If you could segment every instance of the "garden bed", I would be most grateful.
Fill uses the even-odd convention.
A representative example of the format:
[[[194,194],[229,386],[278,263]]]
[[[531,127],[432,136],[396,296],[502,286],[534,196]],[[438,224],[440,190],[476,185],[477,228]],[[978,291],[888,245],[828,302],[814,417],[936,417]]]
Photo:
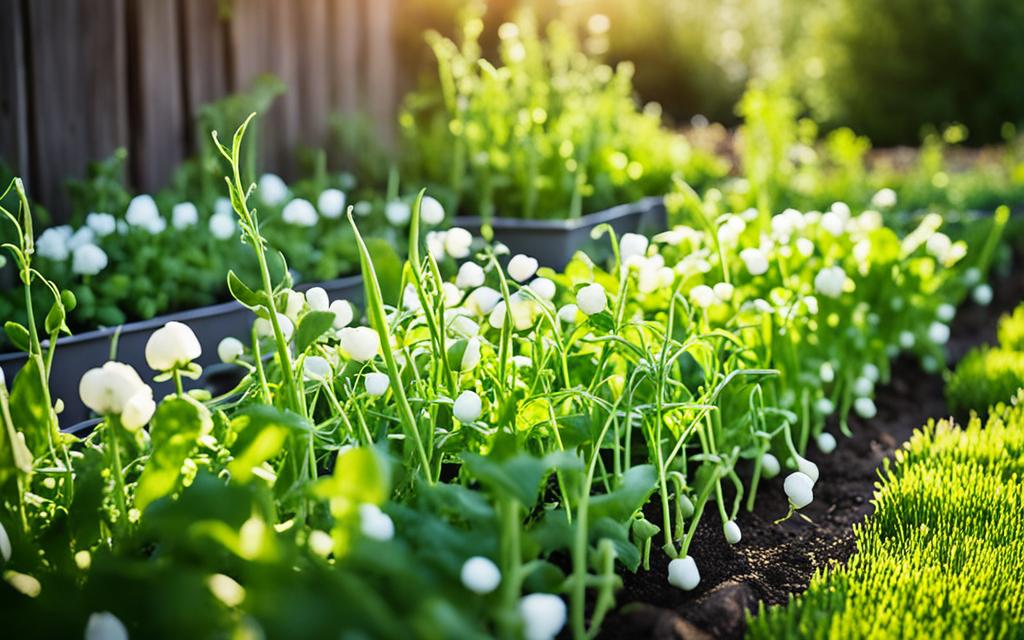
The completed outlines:
[[[941,373],[926,374],[913,360],[902,358],[894,363],[891,384],[879,388],[875,399],[879,414],[871,421],[850,416],[851,438],[841,438],[835,453],[826,456],[811,446],[806,457],[819,466],[821,481],[816,488],[814,502],[800,511],[812,522],[795,517],[778,524],[773,523],[787,513],[788,502],[780,481],[762,483],[753,512],[742,511],[738,521],[745,535],[738,545],[728,545],[722,535],[719,514],[707,510],[699,525],[689,554],[700,561],[701,583],[693,592],[681,592],[660,578],[668,574],[668,556],[652,548],[650,572],[623,573],[624,587],[618,596],[620,606],[603,627],[601,638],[743,638],[747,612],[756,609],[759,602],[778,606],[806,589],[815,571],[835,562],[844,563],[855,550],[853,528],[873,511],[872,499],[880,465],[910,438],[914,430],[931,419],[950,415],[943,394],[944,381]],[[997,320],[1002,312],[1009,311],[1024,298],[1024,279],[1010,273],[995,284],[995,297],[990,307],[965,306],[954,321],[948,347],[952,364],[974,346],[995,341]],[[660,504],[653,500],[644,511],[651,522],[661,522]]]

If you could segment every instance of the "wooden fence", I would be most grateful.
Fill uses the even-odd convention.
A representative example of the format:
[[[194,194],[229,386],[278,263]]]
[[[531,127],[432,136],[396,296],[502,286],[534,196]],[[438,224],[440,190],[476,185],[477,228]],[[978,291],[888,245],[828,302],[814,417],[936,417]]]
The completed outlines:
[[[393,137],[398,88],[393,35],[395,4],[404,0],[0,0],[0,159],[25,179],[31,196],[48,207],[58,221],[69,215],[63,181],[82,175],[88,163],[108,156],[120,146],[129,149],[129,182],[141,191],[163,187],[176,165],[196,150],[195,119],[202,105],[246,88],[263,73],[276,74],[289,88],[267,115],[261,136],[264,165],[287,176],[293,173],[294,151],[299,144],[324,145],[327,141],[329,114],[366,110],[379,125],[384,138]]]

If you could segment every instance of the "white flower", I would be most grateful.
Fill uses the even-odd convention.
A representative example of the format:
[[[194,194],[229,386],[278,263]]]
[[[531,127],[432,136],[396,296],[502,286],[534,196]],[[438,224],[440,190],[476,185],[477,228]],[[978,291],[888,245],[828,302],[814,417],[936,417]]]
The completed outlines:
[[[219,342],[217,349],[218,357],[224,363],[232,363],[238,360],[244,352],[244,346],[242,342],[236,338],[228,336]]]
[[[409,311],[419,311],[421,307],[420,301],[418,295],[418,291],[415,285],[411,283],[408,283],[403,291],[402,298],[402,306]]]
[[[804,216],[800,212],[790,208],[774,216],[771,221],[772,235],[782,240],[787,242],[790,236],[804,228],[805,224]]]
[[[696,564],[693,558],[688,555],[682,558],[676,558],[670,561],[668,568],[668,580],[669,584],[683,590],[688,591],[692,590],[698,586],[700,581],[700,575]]]
[[[308,200],[297,198],[290,201],[284,208],[282,212],[282,220],[288,224],[301,227],[312,227],[316,225],[318,221],[318,214],[314,206]]]
[[[843,269],[838,266],[833,266],[822,269],[815,277],[814,282],[815,291],[830,298],[838,298],[842,293],[847,278]]]
[[[512,357],[512,362],[515,367],[520,369],[524,368],[528,368],[532,367],[532,361],[529,357],[521,355],[516,355]]]
[[[833,401],[826,397],[821,397],[815,403],[815,408],[818,413],[825,416],[831,415],[835,410],[835,406]]]
[[[335,329],[342,329],[348,326],[354,318],[354,312],[352,306],[347,300],[337,300],[332,302],[329,307],[330,311],[334,312],[335,318],[333,325]]]
[[[208,226],[210,232],[217,240],[228,240],[234,235],[236,226],[234,215],[230,210],[229,212],[220,211],[211,216]]]
[[[56,227],[52,227],[44,230],[36,240],[35,245],[37,254],[52,261],[64,261],[69,257],[70,253],[68,243],[72,235],[72,230],[70,226],[66,225]]]
[[[470,390],[466,390],[459,395],[454,402],[453,409],[453,414],[460,422],[469,423],[476,421],[482,413],[482,401],[478,394]]]
[[[373,210],[373,204],[368,201],[358,201],[353,207],[354,212],[358,216],[364,217],[370,214]]]
[[[823,432],[817,436],[816,440],[818,448],[825,454],[831,454],[836,448],[837,442],[834,436],[831,433]]]
[[[275,174],[270,173],[266,173],[259,178],[258,185],[258,194],[263,203],[272,206],[282,205],[290,193],[284,180]]]
[[[420,216],[423,223],[430,226],[435,226],[440,224],[444,221],[445,213],[444,209],[439,201],[428,195],[426,195],[422,198],[420,210]]]
[[[460,572],[461,582],[468,590],[481,595],[491,593],[501,584],[501,572],[495,563],[487,557],[475,556],[468,559],[463,565]]]
[[[87,622],[84,634],[85,640],[128,640],[129,636],[126,628],[119,618],[109,612],[99,612],[91,614]]]
[[[427,249],[431,256],[438,261],[442,260],[446,256],[445,244],[446,232],[440,231],[428,231],[425,237],[425,241]]]
[[[729,301],[733,296],[735,289],[731,283],[721,282],[716,284],[711,288],[717,298],[722,301]]]
[[[956,313],[956,309],[954,305],[947,303],[942,303],[937,309],[937,317],[941,322],[948,323],[954,319]]]
[[[735,545],[740,541],[742,536],[740,528],[734,520],[729,520],[723,526],[724,537],[730,545]]]
[[[629,257],[642,256],[646,254],[649,244],[648,238],[640,234],[632,233],[626,233],[621,237],[619,245],[621,258],[625,262]]]
[[[79,275],[91,276],[100,273],[108,264],[108,256],[101,248],[93,244],[88,244],[79,247],[74,250],[72,257],[72,271]]]
[[[853,391],[856,396],[861,397],[870,396],[873,390],[874,386],[873,382],[867,378],[862,376],[855,379],[853,386]]]
[[[812,480],[812,483],[816,483],[819,477],[819,471],[816,464],[799,455],[795,457],[798,470]]]
[[[95,232],[87,226],[84,226],[75,231],[68,241],[67,244],[68,248],[72,253],[78,248],[87,245],[95,243]]]
[[[366,374],[364,380],[365,388],[368,394],[375,397],[384,395],[387,391],[390,385],[390,378],[385,374],[377,372],[371,372]]]
[[[145,408],[145,398],[152,400],[152,390],[143,381],[133,367],[122,363],[111,361],[98,368],[89,369],[80,380],[79,393],[83,403],[99,415],[122,415],[137,394],[143,397],[133,404],[133,413],[130,417],[135,418],[131,425],[125,424],[127,428],[138,428],[135,423],[138,418],[145,417],[147,421],[149,417],[140,415],[140,410]]]
[[[965,270],[963,276],[964,283],[969,287],[979,283],[981,280],[982,275],[980,270],[974,266]]]
[[[538,267],[538,260],[520,253],[510,259],[507,269],[509,275],[518,282],[524,282],[533,276]]]
[[[90,213],[86,216],[85,223],[97,236],[102,237],[108,236],[116,231],[116,220],[114,216],[108,213]]]
[[[318,356],[307,356],[303,362],[303,375],[306,380],[322,381],[327,379],[330,375],[332,370],[330,363],[325,358]]]
[[[589,316],[600,313],[606,309],[608,303],[606,291],[602,285],[596,283],[592,283],[581,288],[576,295],[576,303],[580,311]]]
[[[556,296],[556,284],[551,280],[543,277],[534,279],[529,285],[529,289],[541,299],[546,301],[550,301]]]
[[[223,196],[216,197],[214,204],[214,214],[229,214],[233,215],[233,206],[230,199]]]
[[[305,299],[311,310],[318,311],[327,311],[330,306],[330,301],[327,292],[321,287],[312,287],[305,292]]]
[[[269,319],[258,318],[254,321],[254,325],[257,336],[265,338],[274,337],[273,326]],[[290,341],[294,330],[294,326],[292,322],[286,315],[279,312],[277,315],[277,320],[285,341]]]
[[[742,250],[739,255],[749,273],[753,276],[759,276],[765,274],[769,268],[769,262],[765,253],[761,250],[757,248],[748,248]]]
[[[567,617],[566,605],[562,599],[556,595],[540,593],[534,593],[520,598],[518,609],[523,625],[524,636],[526,640],[553,640],[564,627]]]
[[[712,288],[706,285],[701,284],[690,290],[690,300],[697,306],[701,308],[707,308],[713,305],[717,300],[714,292]]]
[[[502,294],[490,287],[479,287],[470,293],[467,299],[467,305],[471,310],[475,310],[478,314],[483,315],[489,314],[502,300]]]
[[[894,207],[897,202],[897,194],[892,188],[882,188],[872,196],[871,201],[872,206],[881,209],[886,209]]]
[[[338,218],[343,214],[346,201],[346,194],[341,190],[334,188],[330,188],[325,190],[318,196],[317,207],[319,211],[325,218],[332,219]]]
[[[329,533],[315,528],[309,535],[307,540],[310,549],[316,554],[322,557],[326,558],[333,552],[334,544],[333,540]]]
[[[910,330],[904,330],[899,333],[898,339],[899,345],[904,349],[912,349],[916,343],[916,337]]]
[[[456,279],[456,286],[462,289],[471,289],[483,285],[485,278],[485,274],[482,268],[474,262],[465,262],[460,267]]]
[[[156,409],[156,404],[152,396],[152,391],[137,393],[128,399],[120,416],[122,425],[126,430],[135,431],[147,424],[152,417]]]
[[[199,214],[197,207],[192,202],[183,202],[175,205],[172,209],[172,225],[175,229],[182,230],[198,224]]]
[[[285,305],[284,314],[294,323],[298,321],[298,317],[305,307],[305,298],[303,294],[291,289],[284,290],[285,300]]]
[[[784,490],[790,502],[795,509],[800,509],[810,504],[813,500],[813,490],[814,480],[803,472],[797,471],[787,476],[784,482]]]
[[[389,223],[394,226],[401,226],[407,224],[411,216],[411,211],[410,206],[405,202],[400,200],[396,200],[387,203],[385,210],[385,216]]]
[[[993,298],[993,289],[987,284],[980,284],[972,290],[972,298],[977,305],[986,306],[990,304]]]
[[[362,532],[365,536],[378,541],[389,541],[394,535],[394,524],[390,517],[377,506],[369,503],[365,503],[359,506],[360,527]]]
[[[834,236],[840,236],[844,231],[847,220],[842,216],[833,211],[830,211],[823,214],[820,221],[821,227],[830,234]]]
[[[773,454],[765,452],[761,457],[762,474],[767,478],[773,478],[780,472],[781,468],[779,461]]]
[[[952,247],[952,240],[945,233],[937,232],[932,235],[926,242],[926,248],[928,252],[940,261],[945,261]]]
[[[719,241],[723,246],[732,247],[738,243],[740,236],[747,226],[741,217],[729,214],[726,218],[718,230],[717,235]]]
[[[149,194],[143,194],[134,197],[130,202],[124,218],[130,226],[144,229],[152,234],[162,233],[166,226],[166,221],[161,217],[154,199]]]
[[[866,363],[862,370],[862,375],[876,384],[880,380],[881,373],[878,367],[872,363]]]
[[[471,338],[479,333],[480,328],[478,323],[477,323],[467,316],[459,314],[454,316],[450,321],[449,326],[452,332],[456,335],[463,338]]]
[[[521,331],[529,328],[533,326],[534,314],[534,303],[517,293],[510,297],[512,321],[514,328]],[[488,319],[491,326],[496,329],[501,329],[504,323],[506,308],[506,304],[504,300],[500,300],[492,309]]]
[[[928,332],[929,339],[934,343],[938,345],[943,345],[947,343],[950,337],[950,328],[945,324],[938,322],[934,322],[930,324]]]
[[[479,339],[475,337],[469,339],[466,344],[460,363],[460,371],[465,372],[473,369],[481,362],[481,343]]]
[[[145,347],[145,355],[148,366],[157,371],[167,371],[187,365],[200,356],[202,351],[201,346],[195,334],[191,328],[180,322],[173,321],[166,324],[151,335]]]
[[[5,563],[9,561],[12,554],[12,548],[9,536],[1,522],[0,524],[0,555]]]
[[[342,348],[354,361],[365,362],[376,357],[380,349],[380,341],[379,334],[373,329],[366,327],[358,327],[354,328],[346,327],[339,331],[339,340]]]
[[[566,324],[571,324],[575,323],[579,310],[578,306],[575,304],[566,304],[559,309],[557,313],[560,321]]]
[[[444,247],[449,256],[455,259],[462,259],[469,256],[472,242],[472,236],[467,230],[460,227],[453,227],[444,234]]]
[[[796,247],[798,252],[804,257],[809,257],[814,254],[815,247],[814,243],[809,239],[805,237],[801,237],[796,239]]]
[[[877,413],[877,407],[871,398],[867,397],[856,398],[854,402],[854,410],[859,417],[866,419],[873,419]]]

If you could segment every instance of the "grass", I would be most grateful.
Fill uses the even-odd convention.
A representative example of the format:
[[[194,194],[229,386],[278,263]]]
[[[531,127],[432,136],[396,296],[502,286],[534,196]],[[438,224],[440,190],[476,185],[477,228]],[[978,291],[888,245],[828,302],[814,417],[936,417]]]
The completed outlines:
[[[972,409],[978,410],[1009,400],[1024,384],[1024,304],[1020,304],[1013,313],[1004,315],[1000,320],[998,330],[999,347],[984,346],[971,350],[958,365],[947,381],[946,394],[950,408],[955,414],[965,415]]]
[[[1014,403],[994,406],[985,422],[973,415],[966,429],[947,421],[931,422],[918,431],[897,454],[895,464],[886,464],[874,501],[877,511],[862,525],[855,528],[857,551],[846,566],[817,572],[807,592],[781,607],[762,608],[750,624],[750,638],[874,638],[1019,637],[1024,627],[1024,507],[1024,393],[1018,394]]]

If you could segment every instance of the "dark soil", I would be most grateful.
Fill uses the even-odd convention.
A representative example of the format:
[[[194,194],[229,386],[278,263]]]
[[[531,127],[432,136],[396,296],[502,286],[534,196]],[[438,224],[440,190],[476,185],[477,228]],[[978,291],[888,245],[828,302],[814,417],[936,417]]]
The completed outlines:
[[[852,438],[842,438],[835,427],[830,428],[840,441],[833,455],[823,455],[811,445],[807,457],[818,465],[821,480],[815,487],[814,501],[800,512],[811,520],[794,517],[777,525],[773,522],[788,513],[780,476],[761,485],[753,513],[742,510],[737,519],[744,538],[734,547],[725,542],[717,509],[706,509],[689,552],[698,564],[702,580],[696,590],[686,593],[667,584],[668,557],[655,544],[651,554],[651,572],[623,573],[624,587],[617,597],[620,607],[609,616],[602,630],[601,638],[705,639],[742,637],[746,628],[746,611],[756,610],[759,602],[778,606],[806,589],[815,571],[847,560],[854,551],[853,526],[873,511],[871,500],[881,464],[928,419],[946,417],[942,375],[924,373],[914,362],[901,359],[894,364],[891,383],[876,392],[877,417],[867,422],[851,416]],[[996,285],[996,300],[987,308],[972,306],[962,308],[953,324],[949,351],[954,361],[975,345],[995,342],[997,317],[1024,299],[1024,277],[1012,273]],[[654,523],[661,522],[660,505],[651,503],[647,517]]]

